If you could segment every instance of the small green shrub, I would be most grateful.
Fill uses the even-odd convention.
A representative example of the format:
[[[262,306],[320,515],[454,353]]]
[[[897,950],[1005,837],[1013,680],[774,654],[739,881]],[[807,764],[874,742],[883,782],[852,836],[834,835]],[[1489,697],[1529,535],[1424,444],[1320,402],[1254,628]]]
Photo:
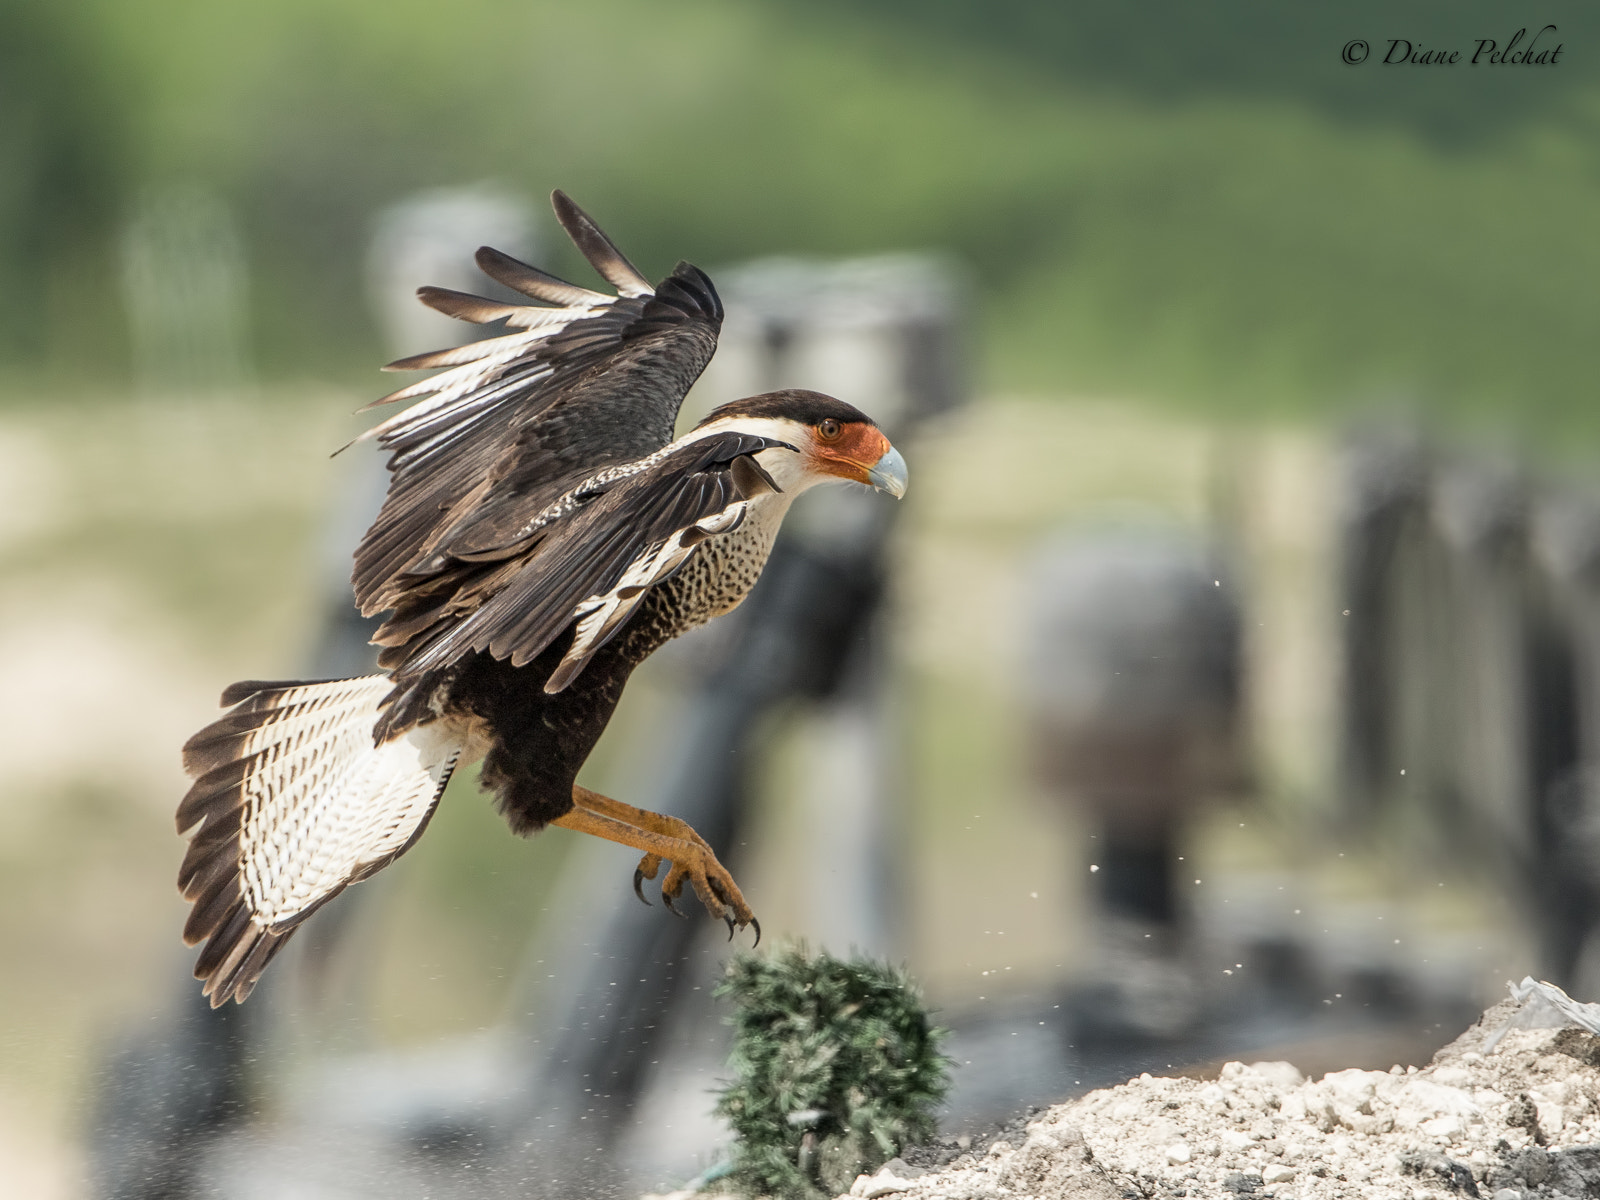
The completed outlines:
[[[730,1062],[737,1079],[723,1091],[716,1112],[728,1119],[737,1136],[727,1185],[746,1194],[809,1200],[845,1192],[859,1173],[874,1170],[908,1145],[930,1138],[936,1128],[933,1111],[948,1090],[947,1060],[938,1050],[944,1031],[933,1028],[918,993],[902,971],[863,958],[841,961],[822,953],[810,958],[801,946],[768,958],[746,953],[733,959],[716,994],[733,998],[735,1038]]]

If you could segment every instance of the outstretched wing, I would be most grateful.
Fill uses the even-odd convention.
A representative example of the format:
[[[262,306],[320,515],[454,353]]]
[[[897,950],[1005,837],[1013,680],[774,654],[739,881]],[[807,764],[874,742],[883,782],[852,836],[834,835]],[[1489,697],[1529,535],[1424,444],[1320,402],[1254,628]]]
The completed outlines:
[[[457,564],[458,587],[421,596],[395,614],[374,640],[387,647],[379,664],[409,678],[448,665],[467,653],[485,651],[516,666],[526,665],[575,623],[573,644],[544,689],[560,692],[596,651],[620,629],[650,589],[674,575],[706,538],[733,530],[744,518],[747,502],[777,486],[753,458],[760,450],[788,444],[749,433],[726,432],[685,442],[665,452],[591,477],[549,506],[519,544],[520,554],[485,566]]]
[[[375,745],[372,726],[393,685],[385,675],[333,681],[235,684],[224,693],[222,702],[235,707],[184,745],[184,766],[195,780],[176,813],[179,832],[191,834],[178,887],[194,905],[183,933],[187,943],[207,942],[194,967],[215,1007],[232,996],[243,1002],[271,958],[300,923],[348,885],[370,876],[409,848],[426,827],[461,747],[444,739],[442,725],[427,726]]]
[[[597,271],[617,289],[616,296],[577,287],[486,247],[476,255],[480,268],[492,278],[542,304],[507,304],[438,288],[420,289],[422,302],[452,316],[480,323],[502,321],[514,332],[390,364],[393,369],[445,368],[440,373],[376,402],[420,401],[366,433],[389,452],[390,490],[379,516],[357,550],[353,580],[358,604],[367,615],[402,605],[407,594],[454,557],[474,556],[514,543],[514,530],[578,483],[608,466],[644,458],[669,443],[683,397],[713,355],[723,313],[715,289],[704,273],[684,262],[654,289],[582,210],[558,190],[551,199],[561,225]]]

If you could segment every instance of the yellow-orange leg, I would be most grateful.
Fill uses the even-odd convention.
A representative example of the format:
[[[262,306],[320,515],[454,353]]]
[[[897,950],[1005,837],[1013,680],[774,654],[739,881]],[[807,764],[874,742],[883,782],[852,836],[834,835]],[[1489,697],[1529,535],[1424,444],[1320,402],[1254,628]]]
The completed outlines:
[[[641,829],[662,834],[670,838],[696,843],[714,858],[709,846],[694,829],[681,819],[639,808],[575,785],[574,792],[575,804]],[[647,853],[636,869],[633,882],[636,895],[645,905],[649,904],[642,891],[642,881],[655,879],[663,859],[661,855]],[[663,900],[668,910],[678,913],[672,902],[680,894],[685,875],[676,861],[663,885]]]
[[[688,880],[708,912],[728,923],[731,938],[734,929],[753,926],[759,944],[760,926],[733,879],[704,840],[683,820],[635,807],[577,786],[573,790],[574,809],[551,823],[605,839],[645,852],[635,873],[635,890],[643,900],[640,879],[654,879],[663,860],[673,864],[662,884],[662,899],[669,909]]]

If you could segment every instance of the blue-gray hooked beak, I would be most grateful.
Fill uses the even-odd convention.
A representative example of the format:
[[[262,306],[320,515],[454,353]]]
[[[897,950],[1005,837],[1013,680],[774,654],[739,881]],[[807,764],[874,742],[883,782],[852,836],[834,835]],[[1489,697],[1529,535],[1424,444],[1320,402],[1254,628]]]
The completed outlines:
[[[877,490],[885,492],[898,499],[904,496],[908,483],[907,467],[905,461],[898,451],[891,447],[868,472],[868,481]]]

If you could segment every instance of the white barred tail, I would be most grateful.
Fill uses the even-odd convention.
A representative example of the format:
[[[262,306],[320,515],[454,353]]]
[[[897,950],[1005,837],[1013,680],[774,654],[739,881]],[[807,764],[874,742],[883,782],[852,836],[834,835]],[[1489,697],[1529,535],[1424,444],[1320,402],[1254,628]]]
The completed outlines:
[[[191,837],[179,878],[180,890],[194,905],[184,932],[189,944],[208,940],[194,967],[214,1005],[246,997],[273,954],[299,923],[349,884],[367,877],[406,851],[426,827],[461,748],[439,723],[418,727],[382,744],[374,744],[373,729],[392,684],[385,675],[342,680],[235,684],[222,695],[231,710],[184,745],[184,765],[195,781],[177,810],[178,831]]]

